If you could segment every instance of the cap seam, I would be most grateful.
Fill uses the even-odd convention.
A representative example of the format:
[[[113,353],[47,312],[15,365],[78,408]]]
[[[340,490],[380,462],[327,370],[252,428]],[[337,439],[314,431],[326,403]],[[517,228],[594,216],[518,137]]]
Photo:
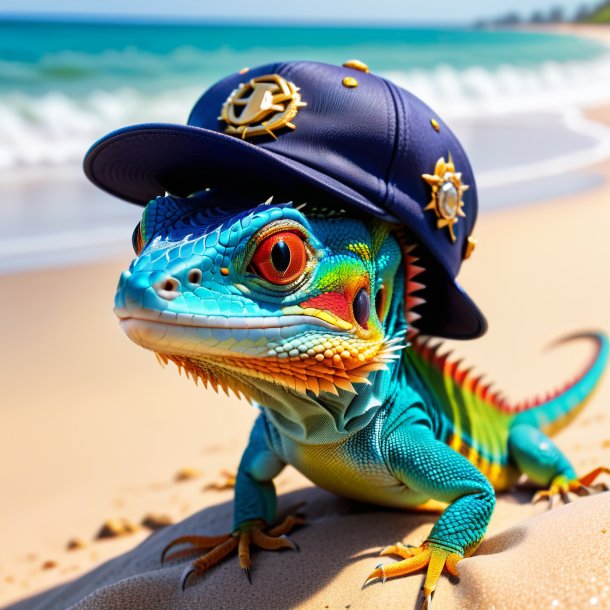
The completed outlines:
[[[291,77],[294,67],[301,64],[303,62],[285,62],[276,64],[275,72],[283,72],[283,77]]]
[[[393,190],[391,180],[394,174],[395,169],[400,148],[400,142],[402,137],[402,133],[399,117],[399,102],[394,94],[391,84],[385,78],[380,78],[389,94],[390,98],[393,103],[394,117],[394,144],[386,172],[384,177],[385,183],[385,193],[383,198],[380,203],[384,206],[393,200]]]

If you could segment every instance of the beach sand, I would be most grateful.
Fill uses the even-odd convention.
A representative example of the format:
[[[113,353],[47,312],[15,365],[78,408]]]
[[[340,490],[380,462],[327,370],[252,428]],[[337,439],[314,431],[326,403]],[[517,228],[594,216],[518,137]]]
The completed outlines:
[[[398,512],[355,504],[316,488],[290,467],[276,479],[282,512],[298,505],[310,523],[293,534],[301,553],[255,553],[252,586],[248,584],[233,556],[180,593],[177,586],[185,563],[159,565],[159,554],[165,543],[181,533],[222,533],[230,530],[232,491],[206,488],[223,480],[222,469],[235,470],[257,411],[241,400],[213,394],[180,377],[172,365],[161,371],[153,355],[132,344],[121,332],[112,312],[112,299],[118,275],[131,259],[128,234],[123,255],[109,262],[3,276],[5,295],[0,325],[3,346],[0,436],[0,488],[2,492],[0,530],[0,605],[6,605],[67,581],[66,587],[23,603],[19,608],[164,608],[414,608],[423,579],[422,574],[361,588],[363,581],[380,561],[376,556],[381,547],[399,540],[419,545],[437,516]],[[476,231],[479,245],[471,260],[465,262],[459,280],[489,318],[490,330],[480,341],[447,344],[516,400],[554,388],[578,372],[592,350],[585,341],[543,351],[552,340],[576,330],[600,329],[610,333],[610,160],[587,170],[605,176],[604,185],[574,196],[480,215]],[[488,534],[476,555],[459,563],[459,585],[443,576],[435,597],[435,608],[610,607],[610,492],[578,500],[547,513],[545,504],[530,505],[531,488],[501,495]],[[555,439],[581,474],[610,461],[610,381],[606,378],[584,412]],[[109,519],[126,519],[137,531],[117,538],[95,540],[100,527]],[[168,517],[178,524],[153,534],[139,523],[149,513]],[[610,108],[597,108],[589,116],[610,124]],[[83,547],[67,551],[66,544],[75,537]],[[118,557],[78,580],[74,580],[112,557]],[[176,481],[176,475],[186,468],[186,480]]]

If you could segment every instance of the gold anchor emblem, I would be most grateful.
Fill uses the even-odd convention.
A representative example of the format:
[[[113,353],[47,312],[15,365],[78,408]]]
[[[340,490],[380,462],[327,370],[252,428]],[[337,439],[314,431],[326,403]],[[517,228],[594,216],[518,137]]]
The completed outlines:
[[[240,84],[238,88],[231,93],[223,105],[219,119],[229,124],[224,133],[239,136],[243,139],[263,135],[270,135],[277,140],[274,132],[284,127],[295,129],[295,125],[291,122],[298,112],[299,108],[306,106],[306,103],[302,102],[298,87],[276,74],[254,77],[246,83]]]
[[[459,221],[459,217],[465,217],[466,215],[463,210],[464,203],[462,199],[463,193],[469,189],[468,185],[462,183],[462,172],[456,172],[453,160],[450,153],[446,162],[443,156],[436,163],[434,174],[424,174],[420,176],[431,186],[432,194],[432,199],[424,209],[426,211],[433,211],[437,217],[437,229],[447,227],[452,241],[456,241],[453,225]]]

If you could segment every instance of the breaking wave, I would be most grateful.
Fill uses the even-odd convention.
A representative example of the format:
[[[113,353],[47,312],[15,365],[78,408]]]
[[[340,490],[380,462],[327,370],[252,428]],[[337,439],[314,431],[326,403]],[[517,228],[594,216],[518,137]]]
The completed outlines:
[[[234,70],[237,61],[235,52],[216,51],[212,68],[206,69],[201,51],[183,47],[164,57],[133,50],[103,52],[94,62],[83,59],[83,54],[63,52],[55,55],[53,61],[41,60],[34,65],[0,61],[0,74],[12,82],[10,90],[0,90],[0,170],[22,166],[58,165],[80,161],[91,143],[109,131],[129,124],[149,122],[184,122],[192,105],[204,89],[219,77]],[[463,68],[441,65],[431,69],[390,69],[380,72],[419,96],[448,121],[518,113],[580,108],[610,100],[610,53],[604,53],[593,59],[523,65],[474,66]],[[53,91],[37,86],[46,79],[57,85]],[[70,87],[71,80],[78,82],[78,86]],[[210,55],[204,54],[209,66]]]

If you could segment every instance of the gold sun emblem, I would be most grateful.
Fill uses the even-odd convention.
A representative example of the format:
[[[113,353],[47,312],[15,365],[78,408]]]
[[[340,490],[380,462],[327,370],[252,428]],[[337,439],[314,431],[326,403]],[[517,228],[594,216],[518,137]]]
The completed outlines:
[[[462,199],[463,193],[468,190],[469,186],[462,183],[460,172],[456,172],[451,154],[449,154],[446,162],[443,156],[437,161],[433,175],[423,173],[422,177],[431,187],[433,197],[425,209],[434,211],[437,217],[437,229],[447,227],[452,241],[456,241],[453,225],[457,223],[460,217],[466,216],[463,210],[464,203]]]
[[[284,127],[295,129],[295,125],[291,121],[298,114],[298,109],[307,105],[302,102],[298,87],[276,74],[272,74],[253,78],[246,83],[240,84],[238,88],[231,93],[222,107],[221,114],[218,118],[229,125],[224,131],[231,135],[239,136],[243,139],[256,136],[269,135],[277,139],[274,132]]]

